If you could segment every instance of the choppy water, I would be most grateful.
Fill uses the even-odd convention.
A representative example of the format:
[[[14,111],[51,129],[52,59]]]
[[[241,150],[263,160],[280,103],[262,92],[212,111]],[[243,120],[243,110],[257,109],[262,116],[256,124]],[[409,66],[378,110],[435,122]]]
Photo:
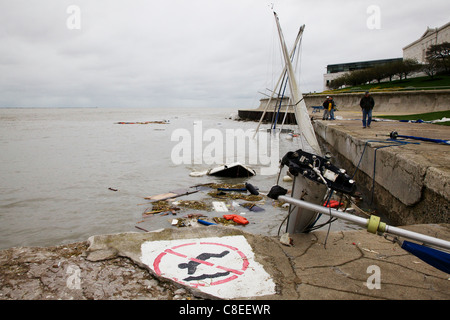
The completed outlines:
[[[138,231],[134,226],[140,221],[147,202],[144,197],[214,181],[236,183],[247,181],[259,187],[261,191],[268,190],[276,181],[277,175],[258,175],[248,179],[219,179],[207,176],[201,177],[190,177],[189,172],[206,170],[210,167],[204,163],[194,164],[174,164],[172,152],[181,140],[170,141],[176,129],[183,129],[192,134],[192,140],[199,120],[203,133],[209,129],[216,129],[222,132],[228,129],[255,129],[257,124],[253,122],[240,122],[229,119],[230,114],[237,113],[236,109],[201,108],[197,109],[60,108],[36,109],[0,109],[0,248],[19,246],[47,246],[86,240],[90,235],[132,231]],[[246,216],[250,222],[244,229],[258,234],[276,235],[280,224],[286,216],[286,210],[275,208]],[[280,154],[302,147],[298,141],[281,139]],[[154,217],[151,225],[154,230],[164,227],[171,227],[167,217]],[[142,122],[168,119],[169,124],[115,124],[119,122]],[[193,154],[199,150],[205,150],[206,143],[198,149],[192,145]],[[263,167],[255,163],[254,168],[258,170]],[[119,190],[114,193],[110,188]],[[332,228],[343,228],[339,225]]]

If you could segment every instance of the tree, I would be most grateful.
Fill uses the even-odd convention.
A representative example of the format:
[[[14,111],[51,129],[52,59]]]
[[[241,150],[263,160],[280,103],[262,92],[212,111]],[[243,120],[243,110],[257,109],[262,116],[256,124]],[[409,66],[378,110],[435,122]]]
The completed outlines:
[[[407,60],[403,60],[403,74],[406,80],[408,75],[421,69],[421,65],[419,64],[417,60],[413,59],[405,59]]]
[[[432,80],[434,77],[437,73],[439,69],[439,68],[436,62],[432,60],[433,61],[428,61],[427,63],[423,65],[422,69]]]
[[[390,82],[393,75],[397,75],[401,81],[403,78],[404,70],[404,66],[403,61],[395,61],[388,64],[389,65],[390,75],[391,75],[390,80]]]
[[[428,63],[435,64],[438,68],[446,73],[450,72],[450,42],[445,42],[440,44],[432,45],[427,49],[426,54],[426,59]]]
[[[383,79],[388,78],[390,82],[395,74],[401,79],[407,79],[408,75],[421,69],[422,65],[415,60],[411,59],[407,59],[405,60],[399,60],[365,69],[351,71],[331,81],[329,87],[332,89],[336,89],[345,86],[356,86],[369,83],[375,80],[380,84]]]
[[[373,67],[367,70],[367,71],[370,75],[370,78],[372,78],[372,80],[376,80],[379,83],[388,76],[387,69],[384,64],[379,66]]]

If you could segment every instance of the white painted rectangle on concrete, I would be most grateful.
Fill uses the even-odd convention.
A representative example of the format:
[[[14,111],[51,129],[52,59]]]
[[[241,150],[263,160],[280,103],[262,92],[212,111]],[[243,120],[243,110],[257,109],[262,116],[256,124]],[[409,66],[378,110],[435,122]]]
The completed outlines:
[[[150,267],[156,274],[173,280],[184,285],[197,288],[201,291],[220,298],[231,299],[275,294],[275,284],[271,277],[264,269],[262,265],[255,260],[255,254],[244,236],[225,236],[194,239],[185,239],[154,241],[144,242],[141,247],[141,261]]]

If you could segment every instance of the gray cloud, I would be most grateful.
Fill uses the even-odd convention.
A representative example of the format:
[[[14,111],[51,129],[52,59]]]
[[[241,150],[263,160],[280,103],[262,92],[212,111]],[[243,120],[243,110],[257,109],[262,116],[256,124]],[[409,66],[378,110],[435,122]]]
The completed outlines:
[[[258,92],[272,86],[282,68],[278,40],[269,4],[259,0],[168,0],[164,1],[72,0],[0,1],[0,107],[19,106],[33,107],[76,106],[168,107],[173,106],[234,106],[238,108],[256,107],[261,96]],[[421,36],[427,26],[436,27],[447,23],[450,6],[447,0],[425,2],[416,0],[412,1],[302,1],[287,0],[274,2],[288,44],[292,43],[301,24],[306,24],[301,53],[300,85],[303,92],[322,90],[322,78],[327,64],[354,61],[401,57],[403,47]],[[81,11],[81,30],[69,30],[65,24],[70,16],[66,11],[69,5],[77,5]],[[372,30],[367,27],[368,5],[378,5],[381,13],[380,29]]]

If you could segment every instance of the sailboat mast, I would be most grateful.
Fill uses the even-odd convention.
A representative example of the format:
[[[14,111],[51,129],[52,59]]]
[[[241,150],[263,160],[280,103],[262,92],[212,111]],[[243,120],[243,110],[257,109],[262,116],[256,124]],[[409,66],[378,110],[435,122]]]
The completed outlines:
[[[268,108],[273,98],[276,93],[277,88],[279,87],[281,81],[281,86],[284,81],[284,78],[286,74],[287,70],[286,66],[285,65],[281,73],[273,91],[267,102],[262,115],[255,131],[253,138],[255,138],[256,134],[257,134]],[[291,51],[290,56],[293,56],[296,50],[295,49],[297,46],[300,39],[301,39],[304,28],[304,26],[302,26],[299,31],[293,47]]]
[[[300,91],[296,80],[294,71],[290,59],[277,14],[274,11],[274,15],[276,22],[277,26],[282,50],[289,78],[289,84],[294,111],[297,123],[299,127],[300,132],[317,155],[321,155],[322,153],[315,134],[314,129],[310,120],[306,105],[304,101],[303,96]]]
[[[281,96],[280,94],[278,95],[282,97],[281,98],[279,102],[278,110],[275,110],[276,115],[275,116],[275,120],[272,125],[272,128],[275,129],[278,121],[278,116],[279,116],[282,104],[282,101],[285,95],[285,91],[288,83],[288,78],[284,79],[287,75],[287,69],[285,66],[284,71],[284,75],[282,83],[282,88],[280,85],[280,93],[282,89],[283,90]],[[303,31],[306,25],[302,25],[299,30],[298,34],[291,52],[290,55],[291,62],[293,61],[296,53],[298,57],[297,48],[302,37]],[[286,107],[286,110],[283,121],[281,128],[282,127],[286,118],[289,107],[289,103]]]

